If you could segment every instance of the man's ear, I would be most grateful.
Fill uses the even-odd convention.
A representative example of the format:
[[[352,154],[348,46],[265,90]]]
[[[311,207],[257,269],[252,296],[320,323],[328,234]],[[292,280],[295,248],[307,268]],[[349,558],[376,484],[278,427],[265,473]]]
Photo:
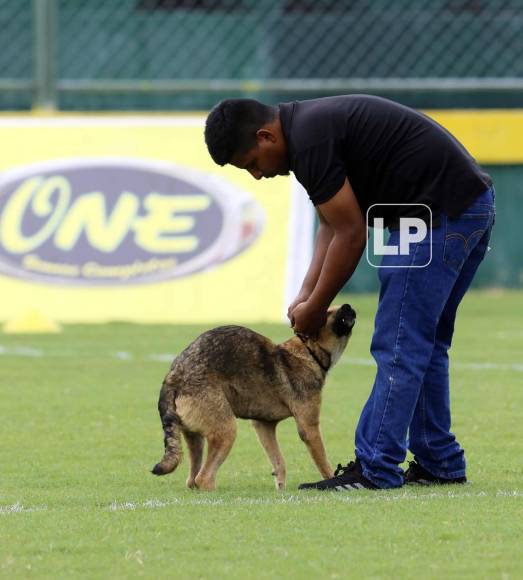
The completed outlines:
[[[273,143],[275,143],[277,139],[276,138],[275,134],[269,129],[265,127],[261,127],[256,133],[257,140],[258,142],[265,141],[269,141]]]

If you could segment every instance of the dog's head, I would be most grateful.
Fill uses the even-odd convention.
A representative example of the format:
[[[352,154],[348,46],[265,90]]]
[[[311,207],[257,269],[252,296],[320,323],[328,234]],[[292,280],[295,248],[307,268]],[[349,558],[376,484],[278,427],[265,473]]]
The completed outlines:
[[[330,364],[331,368],[338,361],[346,346],[351,335],[356,319],[356,313],[350,305],[346,304],[329,309],[326,323],[319,331],[317,337],[308,340],[314,342],[330,354]]]
[[[339,337],[350,336],[356,320],[356,313],[350,305],[345,304],[340,307],[334,308],[329,310],[326,326],[330,325],[333,333]]]

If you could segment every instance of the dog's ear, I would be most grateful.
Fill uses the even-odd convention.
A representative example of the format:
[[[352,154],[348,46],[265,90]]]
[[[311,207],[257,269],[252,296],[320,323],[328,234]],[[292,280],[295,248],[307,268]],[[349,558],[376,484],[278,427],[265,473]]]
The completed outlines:
[[[332,327],[333,332],[339,337],[348,335],[354,325],[356,314],[350,305],[344,303],[337,311],[335,315]]]

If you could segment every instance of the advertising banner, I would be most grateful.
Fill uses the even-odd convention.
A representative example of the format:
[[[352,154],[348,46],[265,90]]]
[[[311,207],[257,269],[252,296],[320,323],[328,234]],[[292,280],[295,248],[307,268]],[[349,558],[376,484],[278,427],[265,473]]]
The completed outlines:
[[[145,322],[242,322],[280,321],[309,261],[313,223],[308,211],[291,211],[291,204],[309,203],[287,177],[258,183],[245,171],[215,165],[207,152],[203,137],[204,117],[94,117],[0,118],[4,146],[0,166],[0,320],[6,320],[33,309],[59,322],[96,322],[114,320]],[[308,220],[290,223],[290,214],[309,216]]]
[[[215,165],[206,151],[203,134],[205,116],[56,116],[46,117],[0,116],[0,128],[3,143],[0,169],[0,322],[33,312],[58,322],[99,322],[117,320],[140,322],[193,323],[242,323],[285,320],[286,308],[298,291],[311,257],[315,213],[302,187],[292,178],[255,181],[246,171]],[[434,111],[428,113],[455,134],[481,163],[499,164],[522,163],[523,111]],[[367,264],[361,264],[351,282],[356,288]]]

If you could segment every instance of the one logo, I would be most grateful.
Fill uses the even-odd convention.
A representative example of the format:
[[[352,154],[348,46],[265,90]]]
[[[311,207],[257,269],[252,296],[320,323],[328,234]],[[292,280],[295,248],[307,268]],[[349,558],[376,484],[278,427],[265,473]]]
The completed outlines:
[[[213,176],[160,162],[130,159],[103,159],[94,158],[56,161],[28,166],[7,172],[0,176],[0,274],[48,283],[87,286],[156,282],[183,276],[214,267],[238,254],[252,244],[260,233],[264,222],[263,210],[250,195]]]
[[[382,268],[416,268],[425,267],[430,264],[432,257],[432,213],[430,207],[424,204],[373,204],[367,211],[366,217],[367,225],[367,240],[366,255],[368,263],[373,267]],[[421,254],[421,259],[416,261],[413,258],[413,252],[417,244],[429,238],[428,254]],[[385,220],[393,225],[392,232],[387,242],[385,242]],[[369,228],[372,228],[372,236],[369,240]]]

